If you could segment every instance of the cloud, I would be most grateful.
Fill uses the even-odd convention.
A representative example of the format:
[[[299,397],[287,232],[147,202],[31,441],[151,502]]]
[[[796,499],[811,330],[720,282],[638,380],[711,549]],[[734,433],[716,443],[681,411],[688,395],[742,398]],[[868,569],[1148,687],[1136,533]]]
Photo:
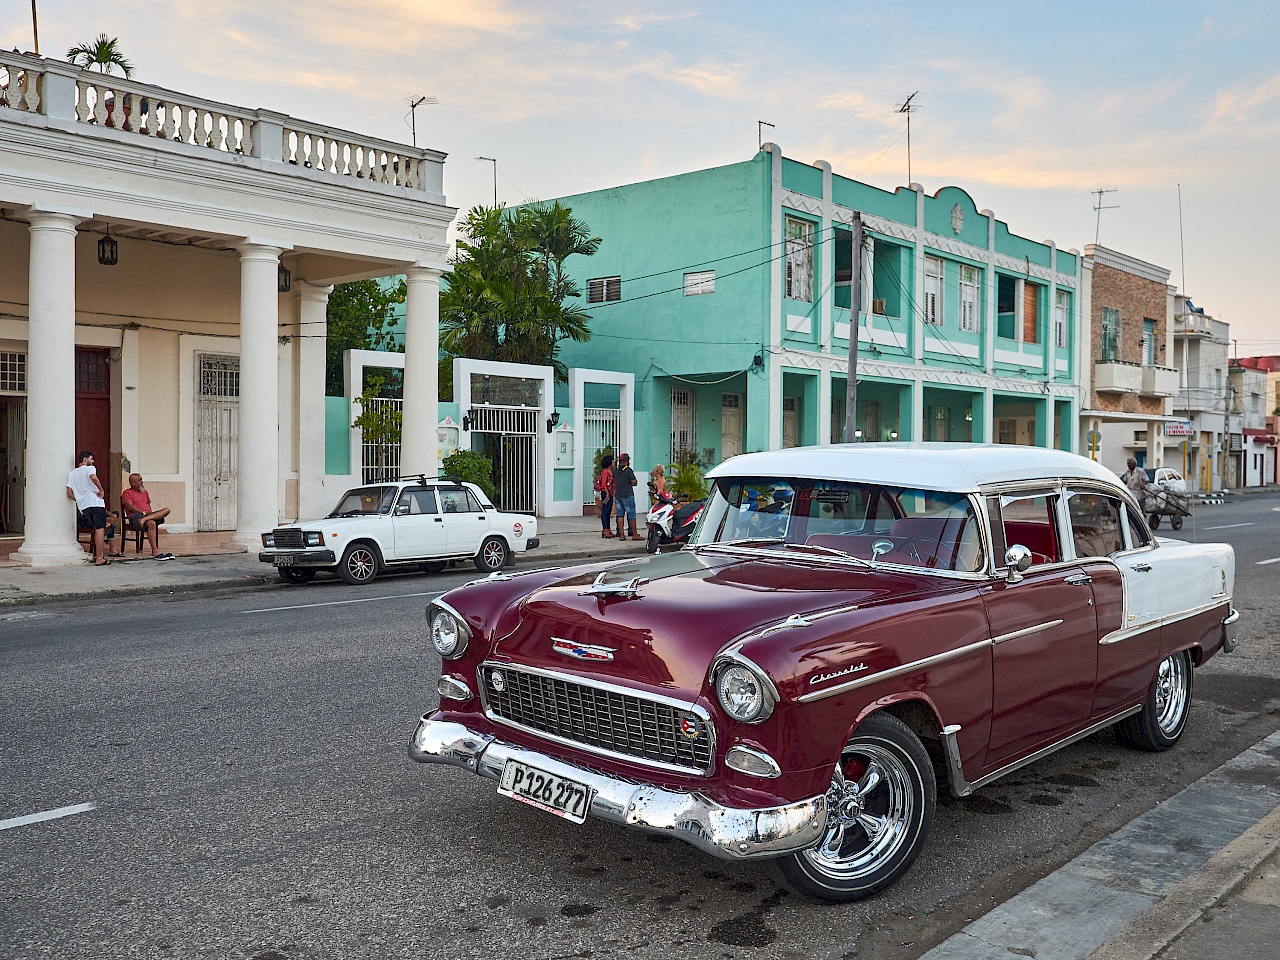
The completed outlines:
[[[1240,125],[1256,122],[1259,109],[1280,98],[1280,72],[1259,83],[1243,84],[1218,93],[1206,124],[1209,128],[1228,125]]]
[[[611,24],[618,29],[628,32],[638,32],[655,24],[672,22],[692,19],[697,16],[696,12],[689,12],[666,14],[661,14],[650,11],[626,14],[613,20]]]

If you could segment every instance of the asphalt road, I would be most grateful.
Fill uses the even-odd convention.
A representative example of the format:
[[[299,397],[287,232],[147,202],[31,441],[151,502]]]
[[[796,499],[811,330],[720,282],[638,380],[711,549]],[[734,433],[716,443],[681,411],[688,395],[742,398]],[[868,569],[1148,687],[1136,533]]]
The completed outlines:
[[[421,614],[426,596],[473,577],[472,573],[387,578],[362,588],[332,583],[10,608],[0,611],[0,820],[90,803],[92,810],[0,830],[0,957],[222,957],[267,960],[424,957],[838,957],[914,958],[974,918],[1280,726],[1280,561],[1280,519],[1280,497],[1257,495],[1201,508],[1180,535],[1235,543],[1242,647],[1199,670],[1191,724],[1178,748],[1159,756],[1128,750],[1106,731],[960,801],[943,797],[926,852],[903,882],[875,900],[839,908],[807,906],[778,893],[758,868],[721,863],[687,847],[596,822],[575,826],[497,796],[493,783],[456,770],[412,764],[403,748],[418,716],[435,705],[439,662],[426,641]]]

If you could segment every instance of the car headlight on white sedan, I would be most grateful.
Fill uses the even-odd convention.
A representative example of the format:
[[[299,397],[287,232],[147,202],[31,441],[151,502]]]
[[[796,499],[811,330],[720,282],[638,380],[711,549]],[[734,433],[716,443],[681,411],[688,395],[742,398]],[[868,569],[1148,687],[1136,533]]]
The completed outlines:
[[[445,604],[435,601],[427,607],[427,617],[432,644],[441,657],[447,659],[457,659],[465,653],[470,635],[470,631],[461,615]]]

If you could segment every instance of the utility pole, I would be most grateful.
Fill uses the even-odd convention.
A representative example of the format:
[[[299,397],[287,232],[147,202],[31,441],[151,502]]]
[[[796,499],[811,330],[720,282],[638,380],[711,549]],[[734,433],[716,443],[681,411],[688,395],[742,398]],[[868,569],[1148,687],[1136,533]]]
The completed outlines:
[[[496,170],[496,159],[488,157],[481,156],[476,158],[477,160],[490,162],[493,166],[493,205],[496,210],[498,204],[497,197]]]
[[[856,433],[857,368],[861,303],[861,255],[863,240],[863,227],[860,212],[854,210],[852,221],[852,235],[850,305],[850,328],[848,340],[849,350],[846,396],[846,417],[844,435],[844,443],[854,442]]]
[[[912,177],[911,154],[910,116],[917,109],[912,102],[919,93],[918,89],[910,95],[901,103],[897,107],[896,112],[906,115],[906,124],[908,164],[908,187],[913,181]]]
[[[37,5],[37,0],[32,0],[31,4],[32,10],[33,29],[34,53],[39,56],[38,26]]]
[[[1117,192],[1117,188],[1099,188],[1089,192],[1097,197],[1097,201],[1093,209],[1097,214],[1097,220],[1095,234],[1095,245],[1099,244],[1100,230],[1100,223],[1101,211],[1105,209],[1118,209],[1119,205],[1104,206],[1102,203],[1103,195],[1108,193]]]

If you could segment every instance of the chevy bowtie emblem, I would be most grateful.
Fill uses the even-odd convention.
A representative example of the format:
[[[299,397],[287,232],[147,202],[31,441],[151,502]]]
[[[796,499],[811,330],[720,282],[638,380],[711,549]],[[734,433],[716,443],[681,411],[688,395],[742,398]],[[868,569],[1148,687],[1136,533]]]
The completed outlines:
[[[553,637],[553,650],[563,655],[586,661],[613,661],[615,649],[597,645],[581,644]]]

